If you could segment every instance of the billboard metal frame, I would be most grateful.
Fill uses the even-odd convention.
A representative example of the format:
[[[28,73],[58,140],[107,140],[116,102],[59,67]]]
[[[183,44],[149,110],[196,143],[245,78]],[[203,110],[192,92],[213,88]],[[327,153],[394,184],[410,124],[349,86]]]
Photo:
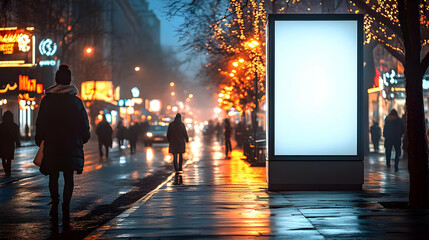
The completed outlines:
[[[359,14],[268,14],[267,39],[267,73],[268,77],[267,86],[268,111],[267,132],[268,133],[267,140],[268,160],[293,161],[305,160],[310,161],[318,161],[322,160],[330,161],[335,160],[350,161],[363,160],[363,94],[364,96],[363,87],[363,15]],[[274,120],[275,112],[274,113],[275,105],[274,99],[275,81],[275,23],[277,21],[357,21],[357,27],[357,93],[357,124],[356,128],[357,134],[357,154],[353,155],[274,155],[275,145],[275,124]]]

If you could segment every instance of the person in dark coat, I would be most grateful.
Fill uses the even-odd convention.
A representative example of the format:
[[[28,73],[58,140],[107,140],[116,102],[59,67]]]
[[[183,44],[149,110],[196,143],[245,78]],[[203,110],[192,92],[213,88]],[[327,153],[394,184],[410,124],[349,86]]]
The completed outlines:
[[[224,119],[224,128],[225,146],[225,156],[228,157],[230,152],[232,151],[231,139],[232,129],[229,119]]]
[[[139,127],[138,123],[134,122],[132,122],[131,125],[128,130],[128,135],[130,143],[130,153],[133,154],[135,153],[139,134],[140,133],[139,128]]]
[[[112,135],[113,131],[110,125],[106,120],[104,116],[101,122],[96,126],[96,134],[98,138],[99,153],[101,158],[103,155],[102,149],[103,145],[105,147],[106,157],[108,157],[109,151],[109,147],[112,147]]]
[[[116,136],[118,140],[119,150],[121,150],[121,146],[123,146],[124,140],[125,139],[127,138],[127,130],[125,126],[124,127],[122,121],[120,121],[116,129],[117,129]]]
[[[173,156],[173,161],[174,167],[176,174],[183,171],[182,167],[183,157],[183,153],[185,152],[186,144],[185,142],[189,142],[187,131],[185,126],[181,120],[181,114],[177,113],[174,121],[169,124],[167,132],[167,137],[169,144],[169,151]],[[177,161],[179,157],[179,162]]]
[[[63,224],[68,224],[70,219],[70,203],[74,186],[73,175],[75,170],[78,174],[82,174],[84,163],[84,156],[83,145],[90,139],[90,130],[87,113],[81,100],[77,97],[78,91],[74,85],[70,85],[71,79],[71,73],[67,65],[60,65],[55,77],[56,84],[45,91],[45,96],[40,103],[40,107],[36,122],[36,129],[35,142],[39,147],[44,140],[43,158],[39,172],[49,176],[49,188],[52,201],[52,205],[49,214],[54,221],[58,218],[58,205],[59,201],[58,184],[59,172],[63,172],[64,184],[62,209],[63,215]]]
[[[379,151],[379,143],[381,136],[381,128],[379,126],[378,122],[374,121],[373,120],[373,125],[370,127],[371,139],[372,142],[374,147],[374,151],[377,152]]]
[[[3,169],[6,176],[11,176],[11,162],[14,158],[15,147],[20,147],[21,143],[20,142],[20,137],[19,128],[17,124],[13,122],[13,115],[11,111],[6,111],[3,115],[3,121],[0,125],[0,157],[2,160]]]
[[[386,164],[388,168],[390,167],[391,153],[393,146],[395,149],[395,171],[398,171],[399,158],[401,155],[401,138],[405,131],[404,125],[401,119],[400,119],[396,110],[392,109],[388,116],[386,117],[383,131],[383,135],[385,139],[386,157]]]

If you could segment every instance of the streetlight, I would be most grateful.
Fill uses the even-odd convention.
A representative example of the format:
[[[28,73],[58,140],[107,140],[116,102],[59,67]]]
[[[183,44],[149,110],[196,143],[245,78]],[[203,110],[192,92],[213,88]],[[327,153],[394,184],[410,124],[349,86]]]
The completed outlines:
[[[138,66],[137,66],[133,69],[137,72],[138,72],[142,69]]]
[[[85,48],[85,54],[89,55],[93,55],[92,54],[94,50],[92,47],[89,47]]]

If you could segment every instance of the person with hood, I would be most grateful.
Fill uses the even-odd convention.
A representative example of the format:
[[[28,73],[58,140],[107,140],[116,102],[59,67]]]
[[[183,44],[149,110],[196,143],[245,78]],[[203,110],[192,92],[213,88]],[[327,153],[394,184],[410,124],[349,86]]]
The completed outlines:
[[[395,171],[398,171],[399,158],[401,155],[401,138],[405,131],[404,125],[401,119],[400,119],[396,110],[392,109],[388,116],[386,117],[383,132],[383,136],[385,139],[386,161],[387,168],[390,168],[390,164],[392,147],[396,148],[395,149]]]
[[[379,143],[381,136],[381,129],[377,121],[373,121],[373,125],[370,127],[371,139],[372,142],[374,147],[374,152],[378,152],[379,150]]]
[[[77,97],[78,91],[74,85],[70,85],[71,81],[71,73],[67,65],[62,64],[56,73],[55,80],[56,84],[45,91],[45,96],[40,103],[40,107],[36,122],[36,130],[35,141],[38,146],[44,141],[43,158],[40,168],[40,172],[49,176],[49,189],[51,197],[51,208],[49,214],[52,220],[56,221],[58,218],[58,207],[59,201],[58,186],[59,172],[63,172],[64,184],[63,195],[62,212],[63,224],[68,226],[70,219],[70,203],[74,186],[74,170],[78,174],[82,174],[84,163],[84,156],[83,145],[88,142],[90,135],[90,128],[87,113],[80,98]]]
[[[6,176],[11,176],[11,162],[14,158],[15,147],[20,147],[21,143],[20,142],[20,137],[19,128],[17,124],[13,122],[13,115],[11,111],[6,111],[3,115],[3,121],[0,125],[0,157],[2,160],[3,169]]]
[[[167,137],[169,144],[169,151],[173,156],[173,161],[174,167],[176,174],[178,174],[183,171],[182,167],[183,157],[183,153],[185,152],[186,144],[185,142],[189,142],[189,140],[186,128],[183,122],[181,122],[181,114],[177,113],[175,117],[174,121],[169,124],[167,132]]]
[[[103,156],[102,147],[103,146],[105,147],[106,157],[108,157],[109,151],[109,147],[112,147],[112,136],[113,130],[109,123],[107,122],[105,117],[103,115],[103,118],[101,122],[96,126],[96,134],[98,138],[99,152],[101,158]]]

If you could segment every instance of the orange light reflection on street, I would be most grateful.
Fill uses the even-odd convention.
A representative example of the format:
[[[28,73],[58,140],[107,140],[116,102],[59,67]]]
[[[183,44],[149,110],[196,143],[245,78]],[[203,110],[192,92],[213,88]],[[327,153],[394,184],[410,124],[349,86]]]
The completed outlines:
[[[147,148],[146,151],[146,160],[149,167],[151,166],[153,161],[154,157],[153,149],[150,147],[151,148]]]

